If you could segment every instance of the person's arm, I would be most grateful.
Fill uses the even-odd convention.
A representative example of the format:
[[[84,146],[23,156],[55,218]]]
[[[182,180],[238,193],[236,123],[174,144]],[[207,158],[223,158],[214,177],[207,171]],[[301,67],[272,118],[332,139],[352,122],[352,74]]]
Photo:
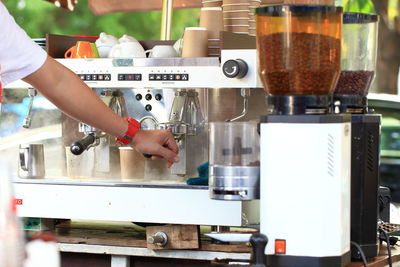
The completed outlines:
[[[47,57],[44,64],[36,71],[24,78],[23,80],[30,84],[65,113],[78,120],[101,130],[113,136],[122,136],[127,132],[128,123],[106,106],[104,102],[74,73],[50,57]],[[132,146],[141,153],[150,154],[168,159],[167,166],[170,167],[173,162],[180,161],[177,155],[178,149],[171,133],[165,130],[143,131],[139,129],[132,142]]]

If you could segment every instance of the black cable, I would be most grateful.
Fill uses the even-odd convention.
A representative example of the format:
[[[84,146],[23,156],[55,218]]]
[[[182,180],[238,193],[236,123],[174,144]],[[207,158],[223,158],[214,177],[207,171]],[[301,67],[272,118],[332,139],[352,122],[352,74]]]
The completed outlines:
[[[367,267],[367,261],[364,253],[362,249],[359,244],[353,241],[351,241],[351,245],[352,245],[357,248],[357,249],[359,253],[364,266],[365,267]]]
[[[385,240],[386,240],[388,253],[389,267],[392,267],[392,261],[390,244],[390,240],[388,235],[383,229],[379,229],[380,233],[384,236]]]

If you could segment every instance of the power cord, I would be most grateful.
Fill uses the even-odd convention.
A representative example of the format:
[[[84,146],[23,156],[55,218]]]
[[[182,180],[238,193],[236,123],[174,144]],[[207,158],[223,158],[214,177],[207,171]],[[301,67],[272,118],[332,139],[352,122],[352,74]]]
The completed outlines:
[[[392,261],[391,252],[391,248],[390,248],[392,244],[391,245],[391,241],[388,234],[383,230],[381,229],[379,229],[379,232],[381,236],[380,235],[380,239],[385,241],[387,244],[388,257],[389,263],[389,267],[392,267]],[[394,242],[395,243],[398,241]]]
[[[360,256],[363,263],[364,267],[367,267],[367,261],[364,253],[360,245],[357,243],[353,241],[351,241],[351,245],[353,245],[358,250],[359,256]]]

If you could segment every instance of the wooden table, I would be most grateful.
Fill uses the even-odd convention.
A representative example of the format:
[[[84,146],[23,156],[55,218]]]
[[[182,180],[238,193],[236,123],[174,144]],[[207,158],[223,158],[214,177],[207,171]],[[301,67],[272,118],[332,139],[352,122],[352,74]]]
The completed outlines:
[[[230,258],[240,260],[245,260],[250,258],[251,252],[251,246],[248,244],[214,244],[211,239],[201,234],[211,231],[210,227],[200,227],[200,250],[164,251],[155,251],[147,249],[146,236],[145,228],[136,225],[132,223],[115,223],[76,221],[71,222],[67,221],[56,226],[56,232],[61,252],[70,252],[96,254],[120,255],[114,258],[117,259],[111,266],[129,266],[129,257],[133,256],[165,258],[174,259],[188,259],[202,261],[210,261],[215,258]],[[367,264],[371,267],[379,267],[388,266],[388,259],[386,247],[384,243],[381,247],[379,256]],[[397,246],[391,249],[393,266],[400,266],[400,247]],[[347,267],[363,267],[362,262],[353,262]],[[126,256],[122,260],[121,256]]]

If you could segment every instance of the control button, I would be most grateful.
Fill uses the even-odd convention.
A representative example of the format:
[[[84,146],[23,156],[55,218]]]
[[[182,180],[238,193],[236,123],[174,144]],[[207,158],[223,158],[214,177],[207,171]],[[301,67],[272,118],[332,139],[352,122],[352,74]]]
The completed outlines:
[[[155,75],[153,74],[149,74],[149,80],[155,80]]]
[[[156,74],[155,79],[156,80],[161,80],[162,79],[162,75],[160,74]]]
[[[85,80],[85,75],[79,75],[79,76],[81,80]]]
[[[162,80],[165,80],[163,81],[168,80],[168,75],[167,74],[163,74],[162,76]]]
[[[145,110],[149,112],[150,111],[152,110],[152,106],[149,104],[148,104],[145,106]]]
[[[86,81],[90,81],[91,80],[91,76],[92,75],[89,74],[85,75],[85,79]]]
[[[136,94],[135,99],[136,97],[136,100],[140,101],[142,99],[142,95],[139,93],[140,94]]]
[[[134,80],[134,75],[132,74],[127,74],[126,76],[126,80],[129,80],[130,81]]]
[[[286,240],[276,239],[275,242],[275,254],[286,254]]]
[[[134,76],[134,80],[137,81],[141,81],[142,79],[142,75],[140,74],[135,74]]]
[[[97,75],[95,74],[90,75],[92,76],[92,78],[91,76],[92,80],[96,81],[97,79]]]
[[[149,101],[152,99],[152,95],[150,94],[146,94],[145,99]]]
[[[111,74],[105,74],[104,76],[104,80],[109,81],[111,80]]]
[[[224,63],[222,69],[225,76],[229,78],[242,78],[246,75],[248,71],[248,67],[246,62],[240,59],[235,59],[237,60],[229,60]]]
[[[162,95],[161,94],[157,94],[156,93],[155,98],[157,101],[161,101],[162,97]]]
[[[97,78],[99,79],[97,80],[104,80],[104,75],[103,74],[99,74]]]
[[[189,75],[187,74],[182,74],[181,77],[182,77],[182,81],[188,81],[189,79]]]
[[[176,77],[172,74],[168,74],[168,80],[174,80],[175,78]]]
[[[175,76],[175,80],[181,80],[181,75],[180,74],[176,74]]]

